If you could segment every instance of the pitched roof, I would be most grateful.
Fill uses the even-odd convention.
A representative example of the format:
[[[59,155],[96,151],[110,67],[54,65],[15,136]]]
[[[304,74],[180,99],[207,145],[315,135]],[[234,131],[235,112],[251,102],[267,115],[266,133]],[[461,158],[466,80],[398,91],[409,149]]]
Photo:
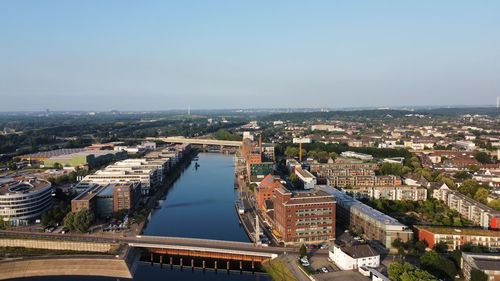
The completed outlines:
[[[379,253],[374,250],[370,245],[366,244],[361,244],[363,245],[346,246],[341,248],[342,251],[353,258],[359,258],[370,257],[379,255]]]

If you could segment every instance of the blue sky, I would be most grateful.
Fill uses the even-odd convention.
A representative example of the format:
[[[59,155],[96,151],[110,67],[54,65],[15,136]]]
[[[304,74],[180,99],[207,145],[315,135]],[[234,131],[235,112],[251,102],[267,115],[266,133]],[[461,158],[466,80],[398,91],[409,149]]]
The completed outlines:
[[[421,0],[409,1],[235,1],[50,1],[0,1],[0,111],[23,110],[101,110],[122,109],[151,110],[188,108],[315,107],[346,107],[424,105],[493,105],[500,90],[500,1]]]

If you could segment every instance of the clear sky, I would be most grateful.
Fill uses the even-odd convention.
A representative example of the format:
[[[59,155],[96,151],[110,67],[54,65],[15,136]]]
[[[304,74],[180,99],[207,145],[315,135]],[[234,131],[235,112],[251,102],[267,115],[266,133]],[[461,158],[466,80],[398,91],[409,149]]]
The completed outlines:
[[[112,110],[149,110],[192,108],[313,107],[336,107],[422,105],[494,105],[496,96],[500,94],[500,1],[467,0],[359,1],[230,0],[226,1],[193,0],[165,1],[84,0],[76,1],[0,0],[0,111],[25,110]]]

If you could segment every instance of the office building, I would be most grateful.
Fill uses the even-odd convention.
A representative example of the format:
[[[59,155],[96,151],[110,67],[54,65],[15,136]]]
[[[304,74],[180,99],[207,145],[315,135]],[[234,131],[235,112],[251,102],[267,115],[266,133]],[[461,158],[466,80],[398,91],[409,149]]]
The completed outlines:
[[[336,219],[335,208],[335,202],[332,196],[322,191],[304,192],[293,193],[282,187],[274,189],[274,228],[279,234],[281,240],[286,244],[298,244],[311,243],[315,244],[335,240],[335,223]]]
[[[29,223],[40,217],[43,212],[52,206],[52,186],[50,182],[39,178],[33,177],[19,176],[21,177],[4,177],[0,178],[0,217],[8,221],[13,225],[24,225]]]

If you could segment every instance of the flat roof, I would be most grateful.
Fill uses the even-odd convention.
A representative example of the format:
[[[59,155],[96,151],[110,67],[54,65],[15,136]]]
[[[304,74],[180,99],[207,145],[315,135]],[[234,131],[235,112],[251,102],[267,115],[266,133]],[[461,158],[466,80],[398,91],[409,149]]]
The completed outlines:
[[[0,195],[34,192],[44,189],[51,186],[51,182],[33,177],[8,177],[6,178],[0,178]]]
[[[408,227],[397,220],[369,206],[364,204],[350,196],[341,191],[329,186],[325,186],[327,187],[322,187],[322,190],[332,195],[336,199],[337,203],[342,205],[346,205],[351,208],[355,209],[367,216],[377,221],[382,224],[386,225],[390,225],[398,227]]]
[[[422,230],[426,230],[436,234],[459,235],[481,236],[485,236],[500,237],[500,231],[491,230],[478,228],[466,228],[452,227],[430,226],[420,226],[416,225],[415,228]]]
[[[46,151],[39,152],[23,155],[22,154],[21,158],[40,158],[38,157],[48,158],[61,155],[74,153],[83,151],[86,149],[82,148],[73,148],[71,149],[61,149]]]

